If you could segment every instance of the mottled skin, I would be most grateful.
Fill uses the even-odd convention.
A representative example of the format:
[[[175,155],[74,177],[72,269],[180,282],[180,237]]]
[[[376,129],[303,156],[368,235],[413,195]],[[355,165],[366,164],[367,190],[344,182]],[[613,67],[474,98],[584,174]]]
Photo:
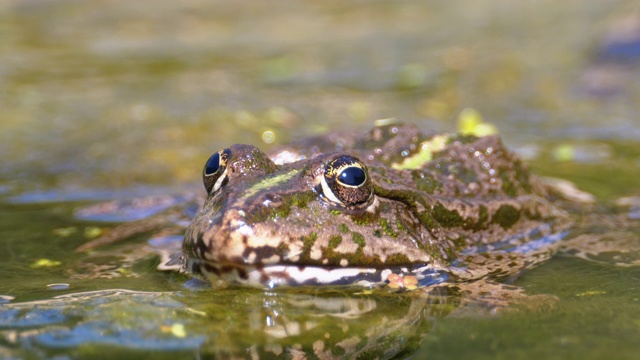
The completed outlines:
[[[385,124],[361,136],[335,134],[305,140],[277,152],[273,159],[284,164],[277,165],[264,153],[251,145],[234,145],[229,148],[226,177],[219,190],[210,193],[202,209],[192,221],[186,233],[183,248],[191,271],[218,276],[233,273],[241,282],[249,269],[265,269],[273,265],[292,265],[300,269],[311,266],[326,269],[342,268],[409,269],[427,268],[448,273],[458,279],[473,279],[491,275],[498,277],[511,275],[552,255],[555,240],[568,224],[566,215],[549,202],[544,188],[531,176],[517,157],[504,148],[498,136],[481,137],[440,134],[422,134],[413,125]],[[330,200],[321,184],[327,162],[344,155],[353,156],[366,165],[374,194],[368,203],[359,207],[349,207]],[[287,273],[263,274],[259,281],[265,284],[277,277],[287,278]],[[541,240],[544,245],[524,246]]]

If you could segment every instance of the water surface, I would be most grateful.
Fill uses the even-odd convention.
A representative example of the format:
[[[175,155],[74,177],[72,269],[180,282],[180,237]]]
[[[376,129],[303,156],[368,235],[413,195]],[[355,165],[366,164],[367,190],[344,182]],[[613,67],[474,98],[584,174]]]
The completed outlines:
[[[605,205],[622,196],[639,195],[640,157],[640,85],[640,9],[634,1],[412,1],[292,1],[252,2],[192,0],[165,4],[148,1],[13,1],[0,4],[0,319],[0,358],[21,358],[142,356],[153,350],[155,357],[193,358],[201,354],[220,357],[287,356],[311,352],[330,358],[343,356],[416,358],[617,358],[634,358],[639,350],[640,270],[559,256],[517,278],[513,284],[543,300],[536,306],[498,313],[480,306],[460,312],[460,297],[452,290],[421,296],[380,291],[296,289],[268,292],[240,288],[214,291],[177,274],[156,271],[157,260],[146,235],[84,255],[73,250],[112,224],[78,219],[77,209],[105,200],[202,190],[199,169],[212,152],[236,142],[252,143],[266,149],[294,138],[338,130],[364,130],[376,119],[392,117],[417,123],[423,129],[455,131],[458,113],[472,107],[498,127],[506,143],[528,160],[536,173],[570,179]]]

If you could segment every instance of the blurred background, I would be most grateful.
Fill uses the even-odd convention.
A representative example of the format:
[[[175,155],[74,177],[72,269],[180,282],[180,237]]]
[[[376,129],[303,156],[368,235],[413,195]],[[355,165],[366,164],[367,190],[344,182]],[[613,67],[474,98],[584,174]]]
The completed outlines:
[[[393,117],[418,124],[422,128],[455,132],[457,118],[464,108],[473,108],[498,128],[507,143],[535,165],[537,172],[569,177],[606,197],[615,196],[640,174],[638,157],[640,86],[640,4],[631,0],[552,0],[352,1],[214,1],[192,0],[169,2],[147,1],[7,0],[0,3],[0,179],[2,192],[40,194],[45,200],[77,196],[84,190],[163,187],[200,182],[200,167],[213,151],[237,142],[252,143],[266,149],[294,138],[332,131],[366,130],[375,119]],[[607,167],[629,176],[611,176],[614,186],[600,188],[590,172],[602,174],[602,165],[616,160]]]
[[[251,143],[265,150],[301,137],[339,131],[367,131],[376,119],[395,117],[426,130],[457,131],[460,114],[477,114],[497,128],[507,145],[525,158],[535,173],[569,179],[605,203],[625,195],[629,210],[612,209],[605,215],[640,218],[640,2],[636,0],[406,0],[278,0],[264,1],[230,0],[137,1],[109,0],[0,0],[0,358],[44,358],[147,357],[155,349],[154,358],[193,358],[196,353],[246,356],[260,344],[281,343],[297,349],[299,338],[315,349],[316,340],[371,333],[372,327],[390,325],[410,308],[423,313],[424,321],[401,327],[397,342],[416,358],[637,359],[640,315],[639,268],[610,265],[639,259],[637,252],[615,251],[601,264],[560,256],[521,276],[514,284],[530,295],[543,294],[560,301],[558,307],[504,316],[448,315],[456,306],[413,308],[413,296],[357,295],[377,311],[346,321],[323,309],[323,296],[310,289],[319,307],[296,308],[299,296],[239,289],[221,292],[192,289],[185,277],[155,270],[159,260],[148,248],[165,244],[147,236],[80,255],[75,249],[115,224],[78,219],[78,209],[109,199],[204,190],[200,178],[204,162],[215,151],[235,143]],[[321,325],[299,337],[275,338],[269,333],[291,320]],[[346,293],[346,304],[363,306]],[[165,237],[180,246],[181,236]]]

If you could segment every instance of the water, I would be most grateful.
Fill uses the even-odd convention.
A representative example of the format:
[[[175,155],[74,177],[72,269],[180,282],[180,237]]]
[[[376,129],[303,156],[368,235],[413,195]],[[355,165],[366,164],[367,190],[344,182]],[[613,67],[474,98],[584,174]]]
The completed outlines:
[[[638,351],[639,271],[560,255],[521,276],[513,283],[529,297],[521,298],[513,291],[495,292],[519,311],[463,304],[464,298],[451,289],[440,289],[429,297],[380,291],[296,289],[265,292],[240,288],[214,291],[175,273],[156,271],[158,260],[144,236],[83,255],[73,250],[112,224],[77,218],[76,210],[103,200],[201,190],[199,170],[212,152],[236,142],[252,143],[264,148],[328,130],[368,128],[373,119],[392,117],[414,122],[424,129],[455,130],[457,115],[465,108],[474,108],[498,127],[507,144],[527,158],[535,172],[568,179],[597,196],[601,204],[640,193],[639,61],[633,37],[619,35],[640,21],[639,6],[633,1],[427,1],[362,2],[350,1],[203,2],[195,0],[164,4],[147,1],[127,2],[13,1],[0,4],[0,275],[0,358],[105,357],[142,357],[152,350],[154,357],[193,358],[203,354],[220,358],[287,355],[311,351],[329,358],[343,356],[417,358],[634,358]]]

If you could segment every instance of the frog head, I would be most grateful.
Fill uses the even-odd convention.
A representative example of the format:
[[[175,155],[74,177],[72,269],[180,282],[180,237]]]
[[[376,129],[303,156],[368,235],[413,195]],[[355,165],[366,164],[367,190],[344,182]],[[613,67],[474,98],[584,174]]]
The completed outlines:
[[[183,248],[191,268],[194,272],[256,284],[347,283],[357,280],[379,281],[384,272],[403,267],[435,266],[447,263],[451,244],[442,241],[415,213],[421,203],[413,192],[396,189],[392,197],[376,184],[386,170],[375,166],[369,167],[357,157],[343,152],[322,153],[290,163],[277,165],[263,152],[251,145],[234,145],[213,154],[206,163],[203,172],[203,180],[208,196],[203,209],[193,220],[186,233]]]

